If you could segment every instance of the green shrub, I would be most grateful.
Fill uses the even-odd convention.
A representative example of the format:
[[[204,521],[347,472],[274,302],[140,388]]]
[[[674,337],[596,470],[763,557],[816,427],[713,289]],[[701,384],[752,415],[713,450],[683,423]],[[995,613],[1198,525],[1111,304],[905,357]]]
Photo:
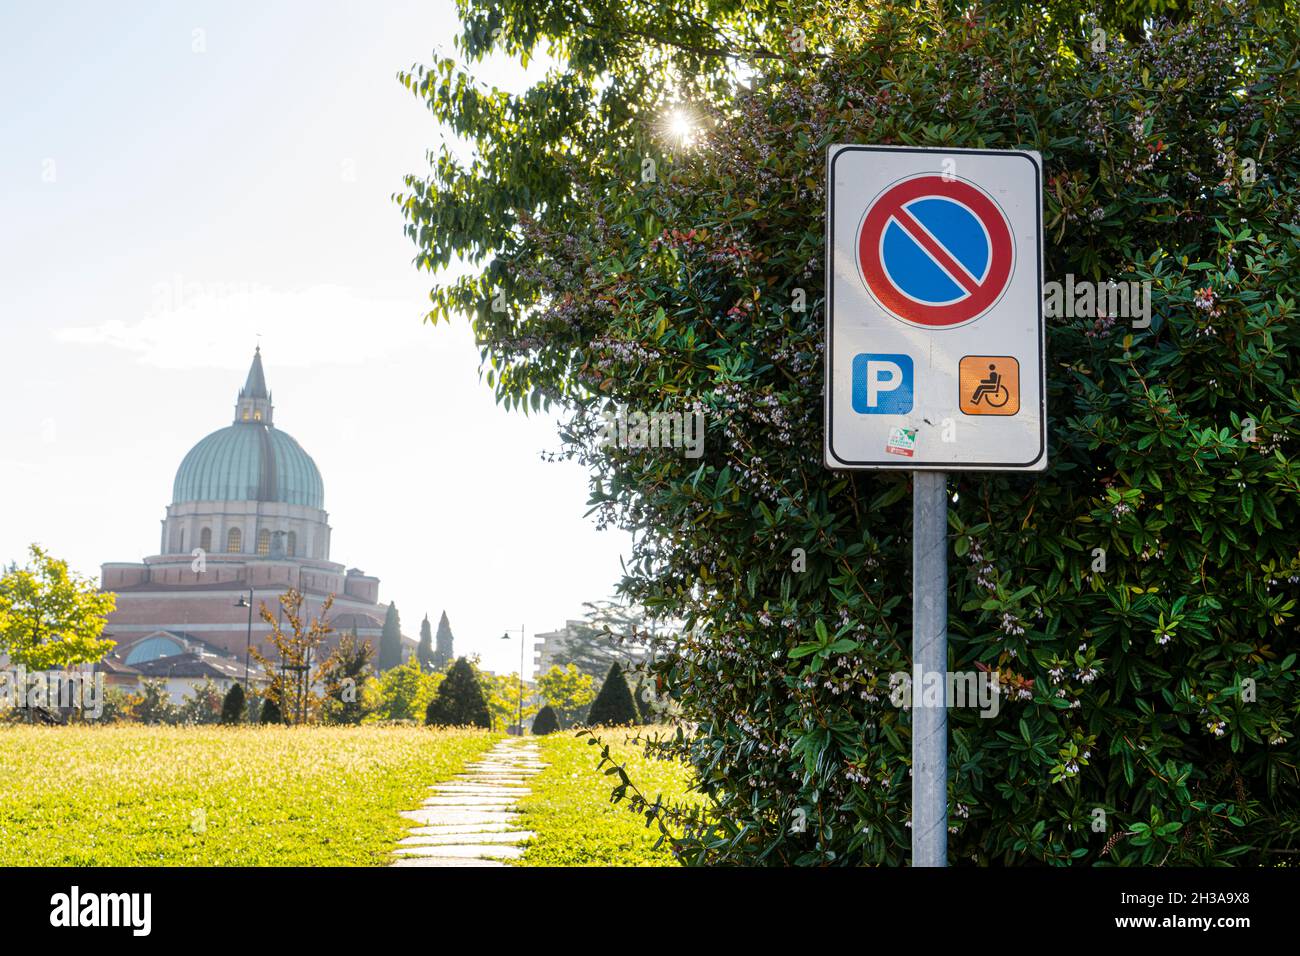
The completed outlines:
[[[535,735],[544,735],[554,733],[560,729],[557,716],[551,705],[544,705],[534,718],[531,731]]]
[[[262,702],[260,713],[259,722],[264,725],[273,724],[281,724],[285,722],[279,705],[275,698],[265,697]]]
[[[363,685],[362,703],[367,722],[418,720],[434,697],[444,676],[437,673],[425,673],[416,660],[412,659],[391,668]]]
[[[210,677],[190,685],[190,690],[182,696],[182,702],[177,711],[176,719],[179,723],[193,725],[204,725],[218,723],[222,716],[223,696]]]
[[[613,663],[594,701],[590,706],[586,719],[587,724],[593,726],[615,726],[636,724],[638,720],[638,712],[621,666],[617,663]]]
[[[141,691],[133,712],[137,719],[146,724],[176,724],[179,720],[180,709],[172,702],[164,681],[159,679],[144,679],[141,684]]]
[[[426,709],[425,721],[426,725],[491,727],[491,720],[486,697],[469,661],[462,657],[456,659],[439,686],[436,694]]]
[[[628,598],[686,623],[684,638],[661,646],[654,672],[695,731],[663,751],[694,764],[712,805],[677,845],[686,860],[705,863],[903,864],[910,854],[910,715],[889,704],[890,674],[910,670],[910,488],[906,473],[831,472],[822,465],[826,147],[836,142],[1036,150],[1044,157],[1045,280],[1151,281],[1154,316],[1145,330],[1094,317],[1052,319],[1047,332],[1049,470],[1041,476],[968,472],[951,476],[950,668],[995,671],[1005,692],[997,719],[951,711],[949,856],[957,863],[1273,864],[1300,849],[1300,752],[1292,723],[1300,703],[1295,654],[1300,512],[1300,319],[1300,142],[1296,20],[1201,8],[1182,24],[1154,23],[1140,42],[1111,30],[1104,51],[1093,51],[1091,23],[1076,14],[1006,19],[1004,4],[981,5],[981,18],[946,18],[941,5],[876,5],[841,14],[814,9],[801,22],[810,52],[748,61],[744,88],[700,104],[698,146],[677,151],[654,134],[654,95],[620,113],[572,96],[589,127],[622,118],[619,134],[552,150],[517,133],[543,95],[496,104],[434,74],[419,90],[491,159],[467,169],[443,163],[404,206],[428,266],[467,249],[486,265],[435,294],[442,314],[469,307],[502,403],[566,406],[568,451],[592,469],[592,502],[600,517],[637,535],[622,590]],[[605,446],[602,413],[612,408],[704,412],[709,427],[703,457]],[[593,59],[632,71],[657,59],[601,33],[550,87],[558,97]],[[547,28],[521,14],[505,21],[509,43],[547,42]],[[657,160],[653,180],[639,175],[644,156]],[[511,308],[490,308],[499,289]]]
[[[242,685],[234,682],[228,689],[222,702],[220,721],[223,725],[235,725],[243,722],[247,706],[246,697]]]

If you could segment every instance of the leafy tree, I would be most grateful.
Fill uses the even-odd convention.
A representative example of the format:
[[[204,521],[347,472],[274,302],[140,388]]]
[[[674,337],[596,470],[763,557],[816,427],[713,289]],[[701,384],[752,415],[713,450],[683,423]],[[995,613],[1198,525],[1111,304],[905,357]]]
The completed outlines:
[[[552,656],[553,662],[561,666],[572,665],[595,680],[602,678],[613,661],[631,665],[636,659],[636,652],[619,644],[617,638],[600,627],[585,623],[571,621],[566,624],[564,642]]]
[[[399,615],[394,603],[390,603],[387,610],[380,641],[378,669],[381,673],[402,664],[402,652],[400,622]]]
[[[638,720],[638,712],[623,672],[621,666],[616,663],[611,666],[603,684],[588,712],[586,723],[592,726],[614,726],[635,724]]]
[[[182,701],[177,714],[178,723],[198,725],[214,724],[220,720],[223,710],[223,696],[211,678],[207,678],[203,681],[192,684],[190,690],[182,696]]]
[[[259,719],[261,725],[280,724],[285,723],[284,717],[276,698],[269,696],[263,696]]]
[[[166,683],[161,679],[147,679],[142,681],[139,701],[134,708],[136,718],[146,724],[176,724],[180,719],[179,710],[173,702],[166,688]]]
[[[443,611],[439,622],[436,636],[433,666],[435,670],[444,670],[450,665],[454,656],[454,639],[446,612]]]
[[[1295,11],[1177,5],[1175,22],[1147,16],[1148,4],[1105,4],[1101,50],[1082,4],[980,4],[980,17],[959,16],[950,5],[810,4],[796,11],[801,49],[755,4],[587,5],[565,0],[467,4],[463,49],[471,64],[491,50],[530,54],[554,44],[561,62],[540,86],[518,96],[484,92],[448,63],[404,78],[476,151],[472,162],[439,159],[428,180],[410,180],[402,206],[423,269],[462,258],[482,265],[435,289],[433,319],[469,311],[491,386],[509,407],[563,406],[567,449],[590,468],[596,513],[638,534],[621,593],[683,622],[683,634],[663,641],[654,672],[695,730],[665,752],[695,764],[708,803],[677,848],[698,863],[899,864],[908,858],[910,717],[889,703],[889,675],[910,669],[910,512],[907,474],[829,471],[821,464],[826,146],[837,142],[1037,150],[1043,157],[1044,278],[1152,282],[1152,325],[1129,329],[1108,317],[1055,318],[1047,327],[1051,468],[1041,477],[969,472],[951,476],[950,644],[954,667],[996,673],[1004,694],[998,719],[952,710],[950,859],[979,863],[1272,864],[1300,848],[1300,755],[1290,718],[1300,705],[1294,642],[1297,563],[1300,324],[1293,315],[1300,269]],[[613,407],[702,411],[709,425],[702,459],[601,446],[601,413]],[[675,95],[696,131],[687,145],[658,134],[654,118]]]
[[[488,729],[492,726],[487,701],[482,687],[469,661],[462,657],[455,660],[426,709],[425,723],[429,725],[450,726],[470,726]]]
[[[531,732],[535,735],[543,735],[556,732],[561,729],[555,710],[549,704],[542,707],[533,721]]]
[[[446,678],[440,673],[425,673],[414,659],[392,668],[365,685],[364,706],[367,713],[366,721],[403,721],[418,720],[435,696],[441,683]]]
[[[106,724],[139,720],[137,709],[143,701],[143,697],[116,686],[105,687],[103,711],[98,719],[99,723]]]
[[[426,613],[421,625],[420,638],[417,650],[417,659],[420,666],[427,671],[436,670],[436,665],[432,629]]]
[[[538,687],[542,696],[555,713],[561,727],[567,727],[580,720],[583,713],[596,697],[595,682],[590,675],[582,672],[573,664],[562,667],[554,665],[538,679]]]
[[[288,632],[263,601],[259,611],[261,617],[271,628],[270,643],[279,658],[274,661],[257,646],[251,647],[251,656],[263,669],[269,683],[264,694],[268,700],[274,700],[282,718],[291,724],[312,723],[318,719],[322,701],[315,688],[328,661],[320,663],[321,647],[332,629],[327,620],[333,601],[333,594],[324,599],[318,618],[309,618],[304,612],[305,596],[294,588],[279,595],[281,616],[288,624]],[[317,672],[313,675],[312,668],[318,666]]]
[[[236,725],[242,723],[246,717],[247,703],[246,697],[243,687],[238,683],[232,683],[225,694],[221,707],[220,722],[224,725]]]
[[[12,663],[33,670],[47,670],[100,661],[116,642],[101,637],[108,616],[115,609],[115,594],[99,591],[93,581],[70,572],[66,562],[52,557],[37,544],[29,546],[30,563],[22,569],[12,564],[0,577],[0,651],[6,653]]]
[[[340,724],[358,724],[363,720],[366,710],[363,689],[370,675],[373,650],[369,640],[360,640],[354,627],[350,633],[345,634],[318,673],[318,678],[324,685],[324,697],[322,715],[325,722]]]
[[[525,721],[537,711],[538,705],[531,701],[533,687],[528,681],[523,682],[522,687],[517,673],[498,675],[482,671],[475,664],[475,672],[487,698],[492,729],[500,728],[508,729],[519,723],[521,691],[523,696],[522,716]]]

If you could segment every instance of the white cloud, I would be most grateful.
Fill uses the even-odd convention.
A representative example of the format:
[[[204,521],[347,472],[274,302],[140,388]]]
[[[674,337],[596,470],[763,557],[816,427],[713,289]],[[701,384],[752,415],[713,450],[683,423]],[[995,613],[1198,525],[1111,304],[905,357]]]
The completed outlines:
[[[306,367],[333,364],[354,365],[390,355],[419,340],[421,333],[420,314],[409,298],[391,299],[362,295],[342,285],[317,285],[294,291],[277,290],[254,284],[213,280],[192,280],[178,275],[154,286],[152,310],[138,321],[107,320],[96,325],[67,327],[55,331],[57,341],[71,344],[108,347],[137,354],[141,364],[168,369],[224,368],[238,370],[247,368],[250,344],[259,340],[265,349],[274,350],[277,366]]]

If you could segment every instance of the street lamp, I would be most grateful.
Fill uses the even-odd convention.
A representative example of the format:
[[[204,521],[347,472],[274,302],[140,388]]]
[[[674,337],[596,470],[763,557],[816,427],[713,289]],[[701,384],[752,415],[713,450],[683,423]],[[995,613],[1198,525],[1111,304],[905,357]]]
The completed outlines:
[[[524,692],[524,681],[523,676],[525,649],[525,627],[521,625],[520,632],[521,638],[521,651],[519,675],[519,690],[517,726],[519,735],[523,736],[522,715]],[[509,641],[512,637],[512,629],[507,629],[500,639]]]
[[[239,600],[233,607],[248,609],[248,617],[246,641],[245,671],[244,678],[244,689],[246,697],[251,700],[249,696],[249,664],[251,644],[251,631],[254,589],[250,586],[247,597],[241,595]]]

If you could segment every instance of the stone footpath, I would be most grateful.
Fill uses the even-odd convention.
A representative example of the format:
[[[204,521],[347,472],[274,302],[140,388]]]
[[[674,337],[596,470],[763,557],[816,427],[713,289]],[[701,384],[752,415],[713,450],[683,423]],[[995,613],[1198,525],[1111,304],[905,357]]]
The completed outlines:
[[[465,772],[450,781],[433,786],[421,809],[402,812],[402,816],[421,824],[397,844],[395,866],[505,866],[502,860],[519,858],[525,852],[515,844],[534,835],[517,826],[516,800],[530,792],[524,782],[544,768],[537,745],[526,738],[508,737],[485,754],[479,761],[467,765]]]

